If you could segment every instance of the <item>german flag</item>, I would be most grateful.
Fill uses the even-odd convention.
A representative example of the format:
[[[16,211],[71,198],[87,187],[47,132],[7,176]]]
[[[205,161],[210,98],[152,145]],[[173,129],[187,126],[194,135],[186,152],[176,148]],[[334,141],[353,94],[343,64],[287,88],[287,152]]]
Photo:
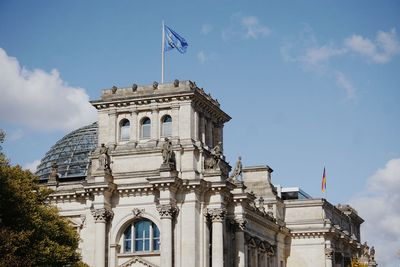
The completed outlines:
[[[325,192],[326,190],[326,172],[325,167],[324,167],[322,179],[321,188],[322,192]]]

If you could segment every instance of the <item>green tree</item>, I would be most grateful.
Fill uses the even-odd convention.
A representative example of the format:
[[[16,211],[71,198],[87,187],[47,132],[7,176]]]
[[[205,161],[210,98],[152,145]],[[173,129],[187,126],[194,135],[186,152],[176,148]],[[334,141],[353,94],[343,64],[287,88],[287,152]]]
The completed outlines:
[[[0,129],[0,241],[0,266],[86,266],[80,260],[80,256],[77,250],[79,241],[79,237],[77,233],[65,219],[59,216],[56,208],[45,203],[51,191],[38,185],[37,181],[37,177],[27,170],[23,170],[20,166],[10,166],[5,156],[1,151],[1,144],[4,140],[5,134]]]

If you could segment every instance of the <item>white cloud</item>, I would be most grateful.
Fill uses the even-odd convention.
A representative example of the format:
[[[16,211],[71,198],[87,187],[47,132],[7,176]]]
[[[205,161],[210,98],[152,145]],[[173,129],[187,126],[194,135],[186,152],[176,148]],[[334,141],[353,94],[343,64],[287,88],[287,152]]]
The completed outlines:
[[[354,98],[356,89],[348,79],[342,72],[338,71],[335,72],[336,76],[335,76],[338,86],[344,89],[348,98]]]
[[[350,37],[346,38],[344,42],[346,47],[347,47],[354,52],[360,54],[364,56],[372,62],[377,63],[383,64],[388,62],[396,55],[400,53],[400,44],[397,38],[396,30],[393,29],[388,32],[380,31],[377,34],[375,42],[371,41],[371,40],[360,35],[353,35]]]
[[[350,200],[351,205],[355,207],[358,211],[360,216],[364,218],[365,222],[362,226],[362,236],[364,240],[368,241],[369,245],[375,247],[376,251],[376,256],[379,266],[384,267],[395,266],[398,262],[398,255],[396,255],[400,250],[400,192],[400,158],[389,160],[383,169],[380,169],[368,179],[365,189],[359,194]]]
[[[245,29],[245,33],[244,38],[246,39],[250,39],[250,38],[254,39],[258,39],[260,37],[268,36],[271,32],[271,31],[268,27],[263,25],[260,23],[258,18],[254,16],[246,16],[248,17],[243,17],[241,20],[241,24]]]
[[[239,13],[232,15],[230,24],[227,28],[223,30],[222,34],[223,40],[228,40],[232,38],[237,37],[244,39],[257,39],[268,36],[271,32],[270,28],[260,22],[258,17],[254,16],[243,16]]]
[[[328,44],[318,47],[316,47],[308,48],[303,59],[304,63],[315,66],[326,62],[330,60],[331,58],[342,55],[342,54],[346,53],[346,49],[335,48],[332,44]]]
[[[36,172],[37,167],[40,163],[40,160],[35,160],[32,162],[28,163],[23,166],[24,169],[28,169],[29,170],[33,173]]]
[[[80,88],[72,87],[62,80],[58,71],[54,69],[49,73],[41,69],[29,70],[21,67],[17,59],[12,57],[8,56],[4,50],[0,47],[0,69],[1,73],[0,80],[0,120],[31,127],[37,129],[51,130],[56,129],[67,130],[71,130],[96,120],[96,114],[95,110],[88,102],[89,98],[84,89]]]
[[[204,51],[200,51],[197,55],[197,59],[198,59],[200,63],[204,63],[208,59]]]
[[[201,31],[204,35],[206,35],[212,31],[213,30],[213,26],[209,24],[204,24],[203,26],[202,24]]]

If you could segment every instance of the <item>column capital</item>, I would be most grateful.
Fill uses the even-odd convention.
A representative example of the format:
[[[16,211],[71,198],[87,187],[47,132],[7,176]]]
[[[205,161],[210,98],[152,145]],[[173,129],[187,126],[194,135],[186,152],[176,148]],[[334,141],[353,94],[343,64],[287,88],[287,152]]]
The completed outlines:
[[[92,209],[91,212],[95,220],[95,224],[96,223],[102,222],[105,223],[109,220],[113,218],[114,213],[110,210],[105,208],[101,208],[99,209]]]
[[[236,227],[236,231],[244,231],[246,227],[247,221],[248,220],[242,219],[235,219],[234,222]]]
[[[226,209],[224,208],[214,208],[210,209],[207,209],[207,213],[210,217],[212,222],[222,222],[224,220],[226,212]]]
[[[159,205],[158,204],[157,209],[160,215],[161,219],[172,219],[177,212],[178,212],[178,208],[169,204],[165,204],[163,205]]]
[[[327,259],[332,259],[333,257],[334,250],[331,248],[325,248],[325,255]]]

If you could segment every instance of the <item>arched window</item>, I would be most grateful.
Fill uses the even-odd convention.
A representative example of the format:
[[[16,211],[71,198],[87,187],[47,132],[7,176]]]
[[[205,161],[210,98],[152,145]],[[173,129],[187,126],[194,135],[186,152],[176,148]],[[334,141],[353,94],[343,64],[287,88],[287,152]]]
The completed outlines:
[[[129,120],[125,119],[122,119],[120,123],[120,140],[123,141],[128,141],[130,138],[130,124]]]
[[[141,128],[141,138],[150,138],[151,136],[151,120],[149,118],[145,117],[142,121]]]
[[[171,116],[167,115],[166,115],[162,118],[161,123],[161,136],[165,137],[166,136],[172,136],[172,120]]]
[[[159,251],[160,247],[160,232],[158,228],[154,223],[146,219],[134,222],[128,226],[124,232],[123,239],[124,237],[123,244],[123,252],[125,253],[149,251]]]

